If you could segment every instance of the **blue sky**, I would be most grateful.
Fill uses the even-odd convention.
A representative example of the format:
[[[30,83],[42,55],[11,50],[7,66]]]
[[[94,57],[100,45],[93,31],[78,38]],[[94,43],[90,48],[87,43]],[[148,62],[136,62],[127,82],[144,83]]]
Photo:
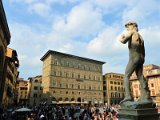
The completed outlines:
[[[127,21],[132,20],[136,21],[139,27],[139,31],[143,38],[145,43],[146,53],[146,60],[144,65],[151,64],[159,65],[160,58],[159,53],[160,49],[159,45],[160,45],[160,0],[3,0],[4,7],[11,34],[11,42],[9,46],[17,51],[20,62],[20,66],[19,69],[20,73],[19,77],[26,79],[29,77],[34,77],[34,76],[42,74],[42,61],[39,59],[49,50],[53,50],[66,53],[89,58],[106,62],[103,66],[103,74],[110,72],[120,73],[124,73],[125,68],[128,61],[128,50],[127,45],[124,45],[117,41],[117,38],[121,32],[125,29],[124,25]]]

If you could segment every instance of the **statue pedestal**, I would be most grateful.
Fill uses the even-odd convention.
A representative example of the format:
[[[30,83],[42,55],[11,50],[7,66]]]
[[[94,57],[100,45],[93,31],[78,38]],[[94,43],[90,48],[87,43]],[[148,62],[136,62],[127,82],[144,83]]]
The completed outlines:
[[[119,115],[119,119],[122,120],[159,120],[158,108],[157,110],[157,108],[146,108],[144,109],[120,109]]]
[[[119,112],[119,119],[122,120],[158,120],[159,118],[158,110],[159,109],[155,108],[155,103],[151,102],[134,102],[128,101],[126,102],[125,102],[121,104],[121,108]]]

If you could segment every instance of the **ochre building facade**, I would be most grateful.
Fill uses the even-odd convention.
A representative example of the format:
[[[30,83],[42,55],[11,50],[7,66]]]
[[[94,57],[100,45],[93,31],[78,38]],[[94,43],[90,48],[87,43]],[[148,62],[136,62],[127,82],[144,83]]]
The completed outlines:
[[[59,102],[57,103],[64,102],[83,102],[93,104],[99,104],[103,103],[103,87],[102,68],[103,62],[91,59],[68,54],[50,50],[40,59],[43,61],[43,65],[42,82],[43,92],[46,96],[46,98],[50,103],[55,102]]]
[[[24,80],[23,78],[18,78],[17,81],[16,90],[17,88],[18,95],[17,100],[17,104],[22,106],[23,105],[24,106],[28,104],[29,88],[28,90],[29,87],[28,80]]]
[[[31,107],[32,105],[32,107],[37,105],[37,106],[42,102],[43,98],[42,99],[43,95],[43,93],[42,89],[43,91],[42,86],[42,76],[40,75],[38,76],[29,78],[28,81],[28,94],[29,92],[28,98],[28,102]]]
[[[157,104],[160,105],[160,66],[155,65],[151,64],[147,65],[143,67],[143,72],[144,76],[146,79],[147,81],[148,79],[148,86],[150,91],[150,95]],[[140,87],[141,89],[140,83],[135,74],[136,73],[134,73],[131,78],[130,80],[131,82],[132,88],[131,86],[133,96],[135,100],[138,100],[141,94],[141,92]]]
[[[10,49],[12,48],[7,48],[6,59],[5,69],[6,67],[7,69],[7,70],[5,74],[6,78],[3,84],[2,94],[3,92],[2,101],[2,107],[5,108],[12,106],[17,104],[17,94],[18,96],[16,88],[17,79],[19,74],[18,68],[19,66],[19,64],[18,56],[16,50]]]
[[[124,76],[123,74],[113,73],[106,73],[103,77],[103,87],[104,97],[104,101],[105,105],[107,102],[107,105],[118,104],[119,104],[122,99],[123,101],[124,95],[124,91],[123,80]]]

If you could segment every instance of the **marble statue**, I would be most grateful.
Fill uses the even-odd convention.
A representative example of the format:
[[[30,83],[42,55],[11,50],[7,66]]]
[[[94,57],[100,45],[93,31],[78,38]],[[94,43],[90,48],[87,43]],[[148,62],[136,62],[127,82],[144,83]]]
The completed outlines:
[[[124,44],[126,44],[128,41],[129,56],[129,60],[125,70],[124,83],[125,93],[125,97],[121,102],[121,103],[129,101],[133,101],[133,97],[131,96],[130,83],[129,84],[130,76],[131,76],[133,72],[135,72],[137,77],[140,82],[141,90],[141,95],[139,101],[144,102],[148,102],[152,101],[150,96],[150,92],[148,87],[148,83],[147,79],[144,78],[143,73],[143,65],[145,61],[145,52],[144,41],[142,37],[138,32],[138,26],[136,22],[132,21],[129,22],[125,24],[126,30],[127,31],[123,32],[119,38],[119,41]]]

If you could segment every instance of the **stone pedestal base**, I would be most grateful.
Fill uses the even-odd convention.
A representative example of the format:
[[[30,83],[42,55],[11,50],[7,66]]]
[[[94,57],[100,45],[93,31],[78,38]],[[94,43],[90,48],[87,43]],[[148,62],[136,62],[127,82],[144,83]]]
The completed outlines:
[[[159,120],[159,118],[158,109],[156,108],[151,108],[137,109],[130,109],[122,108],[121,110],[120,108],[119,115],[119,120]]]

